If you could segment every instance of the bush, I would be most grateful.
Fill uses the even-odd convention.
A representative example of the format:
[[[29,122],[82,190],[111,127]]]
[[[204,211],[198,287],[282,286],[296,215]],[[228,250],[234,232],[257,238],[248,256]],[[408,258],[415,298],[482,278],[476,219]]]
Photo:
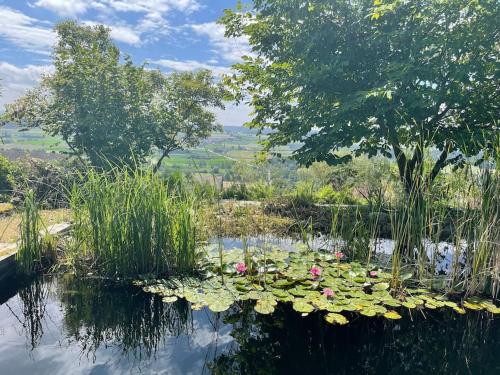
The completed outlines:
[[[29,189],[33,190],[35,200],[40,204],[41,208],[59,208],[68,206],[68,191],[76,180],[78,173],[78,166],[67,162],[63,164],[59,163],[58,164],[35,159],[31,159],[13,163],[11,174],[14,187],[13,202],[18,203],[23,201],[25,196],[25,192]]]
[[[222,198],[224,199],[245,200],[250,200],[251,198],[250,194],[251,194],[249,190],[245,184],[233,184],[222,192]]]
[[[8,202],[13,193],[14,185],[14,181],[12,175],[12,164],[4,156],[0,155],[0,202]]]
[[[306,207],[314,205],[316,202],[316,198],[314,192],[314,186],[312,183],[304,182],[299,182],[296,187],[291,196],[292,204],[297,207]]]
[[[360,204],[359,200],[352,196],[352,195],[349,191],[345,189],[341,191],[337,191],[330,185],[326,185],[320,189],[316,192],[315,197],[318,203],[325,204],[345,204],[349,205]]]
[[[274,197],[276,193],[276,187],[260,181],[260,182],[255,183],[248,186],[250,194],[250,196],[249,196],[251,200],[261,200],[270,199]]]

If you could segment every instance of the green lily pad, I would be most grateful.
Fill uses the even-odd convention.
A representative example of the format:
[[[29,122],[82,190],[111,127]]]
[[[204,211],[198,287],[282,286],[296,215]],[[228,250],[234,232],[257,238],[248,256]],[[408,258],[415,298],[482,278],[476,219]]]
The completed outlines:
[[[385,318],[393,320],[397,320],[403,318],[395,311],[389,311],[384,314],[384,316]]]
[[[275,308],[271,300],[267,299],[262,299],[264,300],[257,300],[255,307],[254,306],[255,311],[261,314],[270,314],[274,312]]]
[[[416,308],[416,304],[412,302],[408,301],[404,301],[400,303],[402,304],[401,305],[409,309],[413,309]]]
[[[292,306],[295,311],[302,313],[309,313],[313,311],[314,311],[314,307],[310,304],[301,300],[295,300]]]
[[[387,290],[389,288],[389,284],[385,282],[379,282],[381,283],[377,283],[372,286],[372,290],[376,291]]]
[[[480,304],[472,302],[470,302],[466,300],[466,301],[463,302],[463,306],[468,309],[478,311],[483,310],[483,306],[480,305]]]
[[[333,324],[345,325],[346,324],[349,322],[347,318],[344,316],[340,314],[336,313],[330,313],[325,316],[325,319],[328,323]]]
[[[376,312],[374,310],[370,309],[363,309],[358,312],[362,315],[369,317],[372,317],[376,315]]]
[[[232,304],[227,304],[226,302],[222,301],[214,301],[208,304],[208,308],[213,312],[217,313],[219,312],[223,312],[229,309],[231,305]]]
[[[466,310],[465,309],[458,306],[454,307],[453,306],[453,310],[458,313],[464,315],[462,314],[466,314]]]

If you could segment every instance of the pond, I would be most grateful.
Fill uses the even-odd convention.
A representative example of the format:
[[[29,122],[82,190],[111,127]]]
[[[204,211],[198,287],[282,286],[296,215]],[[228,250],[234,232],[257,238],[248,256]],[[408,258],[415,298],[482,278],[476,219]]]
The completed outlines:
[[[27,282],[13,281],[0,291],[0,374],[7,374],[148,374],[425,374],[500,374],[500,319],[484,312],[469,312],[465,315],[458,315],[446,309],[404,314],[403,319],[392,321],[382,318],[369,318],[353,315],[348,325],[330,326],[318,313],[302,317],[286,305],[279,305],[273,315],[255,314],[252,303],[246,302],[223,313],[215,314],[206,309],[194,312],[184,300],[169,304],[163,303],[161,297],[143,292],[140,288],[90,278],[80,279],[67,275],[40,278]]]

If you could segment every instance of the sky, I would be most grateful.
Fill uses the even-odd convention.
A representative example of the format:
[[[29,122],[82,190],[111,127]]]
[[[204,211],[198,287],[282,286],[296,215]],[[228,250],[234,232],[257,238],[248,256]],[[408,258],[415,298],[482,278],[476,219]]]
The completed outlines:
[[[216,76],[229,72],[231,65],[239,61],[242,56],[250,52],[246,38],[230,39],[224,38],[224,28],[216,22],[226,8],[235,9],[237,0],[26,0],[0,0],[0,84],[2,88],[0,99],[0,112],[2,112],[5,104],[13,101],[36,84],[42,74],[50,72],[52,68],[51,51],[56,38],[53,28],[56,23],[66,19],[75,19],[84,24],[104,24],[110,28],[112,37],[122,52],[130,55],[135,63],[140,64],[147,62],[150,67],[159,68],[165,72],[176,71],[186,71],[203,68],[211,69]],[[238,126],[249,120],[250,109],[245,106],[236,107],[228,102],[225,110],[216,110],[218,121],[224,126]]]

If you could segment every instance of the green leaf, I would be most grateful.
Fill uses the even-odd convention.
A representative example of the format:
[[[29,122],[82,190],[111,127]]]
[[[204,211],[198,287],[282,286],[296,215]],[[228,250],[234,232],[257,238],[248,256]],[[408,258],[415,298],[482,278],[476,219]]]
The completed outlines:
[[[393,320],[397,320],[403,318],[395,311],[389,311],[384,314],[384,316],[385,318]]]
[[[292,306],[295,311],[302,313],[309,313],[313,311],[314,311],[314,307],[310,304],[301,300],[294,300]]]
[[[344,318],[346,317],[342,315],[337,313],[330,313],[325,316],[325,319],[328,323],[333,324],[345,325],[346,324],[349,322],[347,318]]]
[[[267,299],[263,299],[265,300],[257,300],[255,307],[254,306],[255,311],[261,314],[270,314],[274,312],[275,308],[271,300]]]
[[[208,308],[213,312],[217,313],[219,312],[223,312],[229,309],[231,305],[224,301],[212,301],[212,302],[208,304]]]

